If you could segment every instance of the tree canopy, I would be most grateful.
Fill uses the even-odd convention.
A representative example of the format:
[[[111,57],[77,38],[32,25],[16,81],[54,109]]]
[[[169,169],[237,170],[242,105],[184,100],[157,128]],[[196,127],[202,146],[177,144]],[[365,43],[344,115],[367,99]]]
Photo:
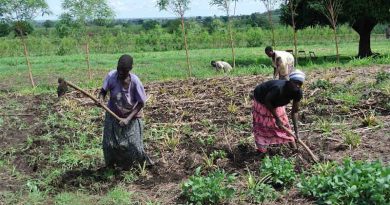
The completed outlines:
[[[62,4],[63,9],[73,18],[80,23],[85,24],[89,21],[92,21],[98,19],[108,19],[114,17],[114,14],[112,10],[109,6],[106,0],[64,0]]]
[[[341,0],[342,8],[338,20],[339,23],[347,23],[360,35],[359,50],[358,57],[366,57],[372,55],[370,43],[370,35],[373,28],[379,23],[390,22],[390,0]],[[321,25],[330,25],[330,24],[323,12],[319,11],[315,5],[323,3],[323,0],[301,0],[298,5],[297,9],[296,24],[296,29],[301,29],[306,27],[320,24]],[[281,22],[287,24],[291,25],[291,15],[288,7],[285,3],[282,7]]]
[[[0,5],[0,17],[2,20],[9,21],[18,21],[31,20],[38,16],[38,15],[42,15],[49,14],[50,12],[47,4],[45,0],[27,0],[29,1],[23,0],[2,0],[2,2]]]

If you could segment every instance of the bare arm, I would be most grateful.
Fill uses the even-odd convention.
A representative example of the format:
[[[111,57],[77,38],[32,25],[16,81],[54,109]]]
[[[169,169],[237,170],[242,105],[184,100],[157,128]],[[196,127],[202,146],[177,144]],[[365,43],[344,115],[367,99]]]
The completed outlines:
[[[279,69],[281,68],[279,68],[281,64],[281,58],[279,57],[278,56],[275,60],[274,75],[274,79],[277,79],[277,77],[279,74]]]
[[[293,123],[294,129],[295,134],[296,138],[299,138],[298,131],[297,121],[298,115],[299,105],[299,101],[295,101],[295,99],[293,102],[291,115]]]
[[[128,117],[123,119],[124,120],[120,121],[120,125],[123,126],[128,124],[134,117],[144,106],[144,104],[142,103],[137,103],[136,105]]]

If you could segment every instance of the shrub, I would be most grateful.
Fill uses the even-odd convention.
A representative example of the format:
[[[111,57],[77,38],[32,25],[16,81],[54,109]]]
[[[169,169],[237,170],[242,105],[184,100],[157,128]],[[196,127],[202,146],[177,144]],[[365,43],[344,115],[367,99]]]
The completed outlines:
[[[308,177],[303,176],[301,181],[298,185],[300,192],[306,196],[310,196],[316,198],[319,204],[390,204],[390,167],[383,166],[381,162],[375,162],[367,163],[360,161],[353,161],[350,159],[346,159],[343,164],[336,167],[328,172],[316,173]]]
[[[208,174],[207,176],[200,176],[201,168],[202,167],[198,167],[195,172],[195,175],[191,176],[187,181],[182,184],[183,195],[187,198],[188,201],[198,204],[215,204],[220,203],[224,201],[233,197],[235,192],[234,188],[231,187],[231,185],[235,180],[235,176],[233,175],[226,174],[224,170],[217,170]]]
[[[271,158],[270,159],[267,155],[263,160],[261,165],[260,172],[263,176],[270,175],[270,180],[273,185],[285,187],[283,186],[291,186],[296,178],[296,174],[294,170],[294,161],[291,159],[286,159],[279,156],[275,156]]]

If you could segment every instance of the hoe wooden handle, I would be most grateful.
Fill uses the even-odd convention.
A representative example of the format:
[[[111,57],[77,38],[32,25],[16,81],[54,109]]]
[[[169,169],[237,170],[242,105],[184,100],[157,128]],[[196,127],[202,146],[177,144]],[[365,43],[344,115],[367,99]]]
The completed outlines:
[[[319,162],[319,159],[317,158],[306,144],[298,138],[296,138],[294,134],[287,128],[283,126],[283,128],[289,135],[293,136],[300,145],[302,145],[309,154],[313,160],[317,163]]]
[[[98,104],[104,109],[108,112],[118,120],[121,121],[122,119],[113,112],[105,105],[98,100],[98,99],[87,92],[76,85],[68,81],[64,80],[65,83],[71,87],[81,92],[87,96],[91,99],[96,103]]]

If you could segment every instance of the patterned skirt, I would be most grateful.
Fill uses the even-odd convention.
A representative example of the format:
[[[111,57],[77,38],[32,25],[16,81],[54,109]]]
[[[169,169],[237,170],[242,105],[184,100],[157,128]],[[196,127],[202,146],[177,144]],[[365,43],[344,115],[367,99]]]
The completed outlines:
[[[295,141],[294,137],[290,136],[285,130],[281,129],[276,125],[274,116],[272,114],[264,105],[260,103],[253,99],[253,107],[252,111],[253,117],[253,126],[252,130],[254,135],[256,145],[260,151],[260,149],[264,149],[265,146],[269,145],[280,144],[284,144]],[[291,128],[286,113],[284,105],[283,107],[276,107],[276,113],[279,117],[284,126],[289,129]]]
[[[108,113],[106,113],[105,118],[104,126],[103,143],[103,149],[105,162],[106,166],[113,166],[115,163],[117,166],[126,167],[131,166],[135,163],[142,163],[146,160],[147,162],[151,161],[144,151],[143,138],[143,125],[141,119],[134,119],[130,121],[128,125],[124,126],[120,126],[118,120]]]

